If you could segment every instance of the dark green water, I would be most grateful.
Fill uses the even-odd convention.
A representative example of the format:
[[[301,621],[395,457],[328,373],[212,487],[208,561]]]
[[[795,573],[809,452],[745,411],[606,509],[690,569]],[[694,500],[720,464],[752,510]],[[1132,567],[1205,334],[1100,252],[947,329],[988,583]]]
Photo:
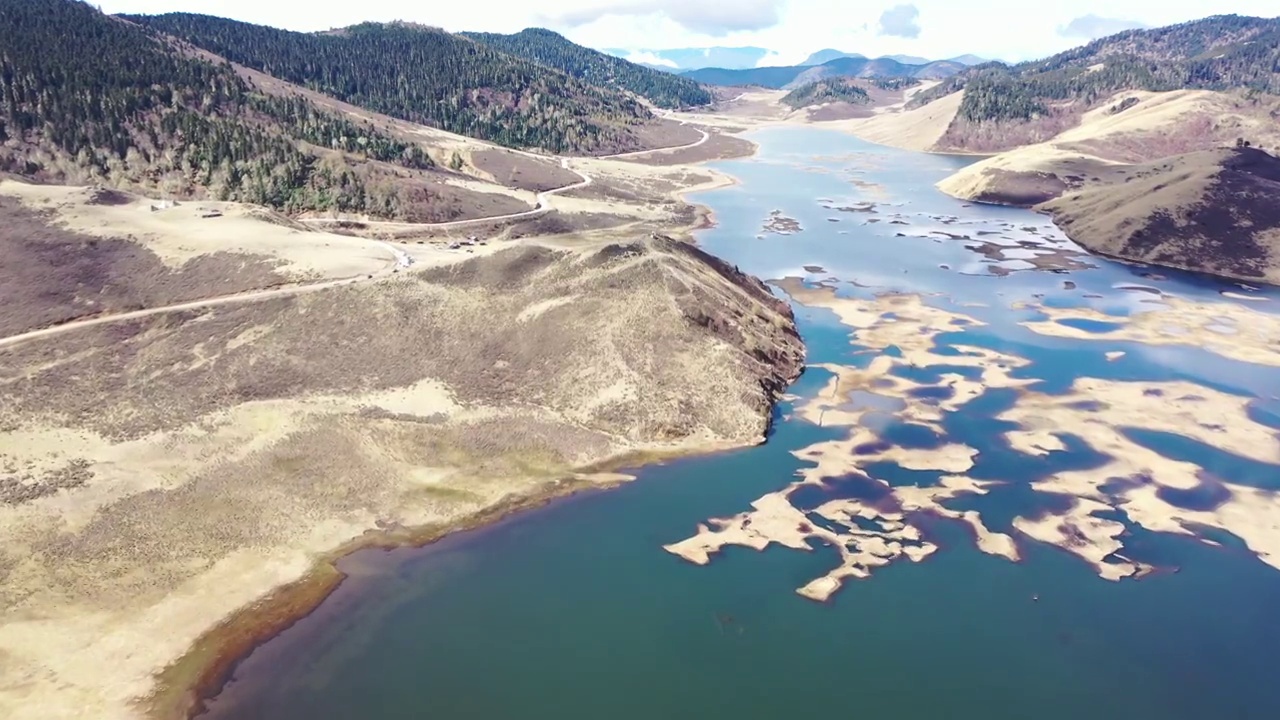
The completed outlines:
[[[619,489],[574,497],[479,531],[454,536],[425,549],[358,553],[343,564],[353,576],[324,606],[246,659],[208,717],[265,720],[524,718],[571,719],[853,717],[1015,719],[1279,718],[1280,688],[1273,669],[1280,654],[1280,575],[1223,532],[1213,536],[1223,547],[1132,529],[1125,554],[1163,569],[1139,581],[1106,582],[1080,559],[1021,537],[1022,563],[980,554],[964,526],[941,518],[921,522],[942,551],[920,563],[899,562],[849,584],[825,605],[806,600],[792,591],[838,564],[834,550],[731,549],[703,568],[662,551],[662,545],[686,538],[703,519],[740,513],[754,499],[789,484],[802,464],[789,452],[844,433],[785,419],[785,403],[766,446],[642,469],[638,480]],[[989,324],[945,335],[938,342],[984,346],[1033,361],[1018,376],[1040,378],[1042,392],[1063,392],[1077,376],[1156,381],[1183,379],[1257,399],[1251,414],[1257,422],[1280,428],[1280,372],[1185,347],[1150,348],[1127,342],[1080,342],[1036,335],[1016,324],[1038,312],[1008,309],[1018,299],[1064,308],[1085,303],[1120,317],[1155,296],[1135,284],[1190,298],[1217,299],[1226,286],[1182,274],[1153,280],[1137,268],[1086,257],[1092,267],[1063,274],[1023,268],[1039,247],[1070,247],[1043,217],[1017,210],[965,206],[932,190],[932,184],[966,161],[876,148],[836,133],[789,127],[755,134],[763,149],[756,159],[720,164],[743,184],[696,198],[714,208],[721,225],[699,237],[707,249],[763,277],[827,277],[990,306],[964,310]],[[1055,470],[1096,466],[1102,459],[1079,442],[1044,459],[1014,453],[999,434],[1010,427],[992,419],[1015,400],[1011,391],[992,391],[945,419],[948,438],[981,450],[972,477],[1009,481],[998,493],[948,503],[957,509],[977,508],[994,531],[1049,501],[1026,484]],[[1180,437],[1144,432],[1133,440],[1176,459],[1194,460],[1232,483],[1280,490],[1280,468],[1244,460]],[[812,363],[866,364],[830,312],[796,306]],[[775,207],[805,227],[797,235],[755,237]],[[792,390],[803,399],[823,387],[827,373],[811,369]],[[884,433],[908,447],[938,442],[891,425]],[[892,483],[931,481],[894,466],[875,470]],[[937,233],[975,236],[1014,250],[1007,254]],[[862,202],[884,203],[874,215],[826,209]],[[1128,351],[1118,362],[1105,361],[1109,350]],[[859,189],[850,179],[877,183],[880,189]],[[951,370],[929,367],[920,378]]]

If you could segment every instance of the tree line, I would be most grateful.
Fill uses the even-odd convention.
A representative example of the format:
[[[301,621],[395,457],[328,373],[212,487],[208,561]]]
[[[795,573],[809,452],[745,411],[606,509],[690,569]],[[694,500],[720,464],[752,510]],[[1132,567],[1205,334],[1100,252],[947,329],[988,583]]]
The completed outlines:
[[[366,23],[327,33],[300,33],[204,15],[173,13],[153,16],[133,15],[123,17],[158,32],[175,37],[242,65],[380,113],[509,146],[539,148],[558,153],[611,151],[639,146],[631,127],[651,117],[647,109],[620,91],[604,88],[444,31],[402,23]]]
[[[57,180],[98,181],[190,195],[197,187],[220,199],[258,203],[289,211],[336,209],[394,215],[401,211],[398,191],[390,187],[367,188],[368,171],[363,172],[347,159],[390,163],[414,170],[434,165],[422,149],[323,110],[304,99],[273,97],[258,93],[229,67],[188,57],[134,25],[110,18],[77,0],[8,0],[0,15],[0,151],[0,170]]]
[[[462,35],[511,55],[521,57],[580,79],[592,85],[620,88],[651,101],[656,107],[677,108],[711,104],[713,97],[707,89],[694,81],[674,74],[652,69],[572,43],[557,33],[544,29],[527,29],[516,34],[466,33]]]
[[[1219,16],[1165,28],[1127,31],[1048,58],[1008,67],[995,63],[975,67],[914,98],[910,106],[917,107],[964,88],[965,92],[958,117],[973,122],[1031,119],[1049,112],[1050,104],[1069,101],[1092,107],[1123,90],[1168,91],[1182,89],[1230,90],[1244,88],[1256,93],[1280,94],[1280,19],[1264,19],[1234,16]]]
[[[794,89],[782,98],[781,102],[793,108],[798,108],[833,102],[845,102],[855,104],[863,104],[871,102],[867,91],[847,80],[835,78],[822,80]]]

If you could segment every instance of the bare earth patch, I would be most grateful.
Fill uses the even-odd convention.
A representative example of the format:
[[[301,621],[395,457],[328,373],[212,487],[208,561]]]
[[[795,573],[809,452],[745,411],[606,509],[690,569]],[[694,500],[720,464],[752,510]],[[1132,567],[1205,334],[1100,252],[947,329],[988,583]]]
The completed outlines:
[[[14,199],[0,195],[0,213],[5,219],[5,231],[0,242],[0,338],[94,314],[122,312],[217,295],[234,293],[289,283],[290,278],[275,271],[280,262],[269,256],[219,252],[196,256],[172,270],[143,244],[122,238],[100,237],[68,231],[54,225],[47,215],[27,208]]]
[[[552,158],[534,158],[508,150],[494,148],[472,152],[469,157],[473,166],[490,175],[497,184],[535,192],[540,192],[573,184],[580,180],[579,176],[572,171],[561,167],[559,162]]]
[[[681,165],[716,160],[731,159],[750,156],[756,151],[754,143],[727,133],[712,130],[708,140],[700,145],[677,150],[657,151],[632,158],[633,162],[651,165]]]
[[[94,239],[117,245],[122,240],[129,241],[173,273],[193,261],[205,262],[211,255],[236,255],[244,265],[268,264],[280,280],[297,281],[349,277],[385,267],[388,252],[365,241],[313,230],[290,218],[261,207],[212,201],[172,202],[112,191],[118,200],[108,204],[95,201],[101,191],[76,186],[38,185],[8,180],[0,182],[0,201],[13,210],[15,219],[37,229],[21,209],[42,213],[39,220],[51,230],[67,231],[60,236],[65,243],[74,235],[87,246]],[[225,276],[196,277],[193,273],[184,282],[207,285]],[[232,280],[230,292],[249,287]],[[183,291],[192,297],[201,297],[198,291]],[[75,252],[61,254],[64,262]]]

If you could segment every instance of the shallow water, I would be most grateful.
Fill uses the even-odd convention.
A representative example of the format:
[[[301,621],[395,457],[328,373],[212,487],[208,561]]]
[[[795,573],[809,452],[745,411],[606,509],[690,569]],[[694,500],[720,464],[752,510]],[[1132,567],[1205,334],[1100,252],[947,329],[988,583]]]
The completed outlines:
[[[695,566],[662,549],[693,534],[699,522],[744,511],[754,499],[786,487],[805,464],[790,452],[847,435],[847,428],[818,427],[790,414],[825,386],[831,373],[811,368],[791,391],[797,400],[779,405],[773,435],[765,446],[642,469],[634,484],[568,499],[420,550],[361,552],[342,563],[353,578],[316,612],[255,652],[212,706],[208,717],[285,720],[440,718],[775,718],[791,715],[886,715],[896,718],[1280,718],[1280,684],[1273,681],[1273,659],[1280,644],[1280,571],[1264,564],[1232,534],[1209,529],[1184,537],[1129,527],[1124,555],[1159,568],[1141,580],[1105,581],[1080,557],[1017,535],[1021,563],[981,553],[965,525],[933,516],[918,521],[941,551],[919,563],[898,561],[846,586],[824,605],[792,592],[838,564],[834,549],[728,548],[707,566]],[[1214,390],[1257,398],[1248,415],[1255,423],[1280,429],[1280,369],[1229,360],[1197,346],[1152,346],[1106,337],[1112,322],[1074,321],[1099,339],[1080,341],[1037,334],[1020,325],[1048,308],[1091,307],[1122,320],[1155,294],[1219,303],[1231,284],[1084,257],[1044,217],[1022,210],[965,205],[935,191],[932,184],[969,160],[899,152],[816,129],[784,128],[757,132],[759,157],[717,165],[743,182],[694,198],[714,208],[719,225],[698,238],[708,250],[761,277],[840,280],[839,295],[866,299],[887,290],[915,293],[986,323],[937,336],[938,355],[957,355],[951,344],[987,348],[1030,361],[1013,375],[1040,380],[1035,391],[1061,394],[1082,376],[1124,381],[1189,381]],[[862,392],[850,401],[872,409],[875,432],[887,443],[913,449],[960,442],[980,451],[970,477],[1006,482],[988,495],[957,497],[948,508],[980,510],[987,527],[1007,533],[1015,517],[1054,509],[1063,498],[1034,491],[1029,482],[1064,470],[1093,468],[1106,459],[1078,438],[1064,437],[1065,450],[1041,458],[1014,451],[1001,435],[1014,426],[995,417],[1016,404],[1017,390],[992,389],[942,420],[945,438],[894,417],[902,402]],[[1168,457],[1196,463],[1223,483],[1280,491],[1280,469],[1175,434],[1128,430],[1131,441]],[[795,305],[810,362],[865,367],[870,361],[830,310]],[[853,477],[791,496],[797,507],[884,491]],[[939,474],[880,463],[862,469],[893,487],[937,482]],[[1196,508],[1217,502],[1220,485],[1165,493],[1171,506]],[[974,367],[895,368],[895,375],[930,384],[946,372],[973,379]],[[775,209],[804,228],[794,235],[759,234]],[[1274,292],[1251,310],[1274,313],[1280,299]]]

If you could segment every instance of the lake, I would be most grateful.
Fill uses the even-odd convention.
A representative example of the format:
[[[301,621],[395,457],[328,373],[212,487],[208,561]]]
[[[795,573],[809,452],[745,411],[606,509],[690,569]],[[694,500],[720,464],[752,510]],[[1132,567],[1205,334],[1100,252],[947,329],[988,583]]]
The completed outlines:
[[[778,718],[791,716],[1069,720],[1073,719],[1280,718],[1280,690],[1272,666],[1280,641],[1280,570],[1264,561],[1280,533],[1280,471],[1271,447],[1280,431],[1280,371],[1255,333],[1274,320],[1280,295],[1176,272],[1143,268],[1084,255],[1043,217],[1029,211],[963,204],[932,186],[971,159],[900,152],[820,129],[790,127],[756,131],[757,157],[715,164],[742,183],[692,198],[713,208],[718,224],[697,237],[704,248],[765,279],[788,278],[811,366],[777,410],[770,440],[759,447],[643,468],[624,487],[576,496],[425,548],[359,552],[340,564],[352,577],[324,605],[248,657],[206,717],[275,720]],[[832,543],[805,539],[809,552],[772,542],[765,550],[720,543],[701,566],[664,549],[694,538],[715,541],[797,531],[791,512],[804,516],[800,531],[848,539],[852,561]],[[824,603],[796,593],[844,564],[854,571]],[[933,493],[950,476],[982,488],[941,498]],[[766,496],[781,502],[771,515],[741,516]],[[802,229],[782,235],[770,214],[796,220]],[[854,433],[869,433],[876,441],[849,448]],[[829,465],[836,469],[809,483],[804,474]],[[921,511],[900,512],[914,490]],[[1233,302],[1224,290],[1263,300]]]

